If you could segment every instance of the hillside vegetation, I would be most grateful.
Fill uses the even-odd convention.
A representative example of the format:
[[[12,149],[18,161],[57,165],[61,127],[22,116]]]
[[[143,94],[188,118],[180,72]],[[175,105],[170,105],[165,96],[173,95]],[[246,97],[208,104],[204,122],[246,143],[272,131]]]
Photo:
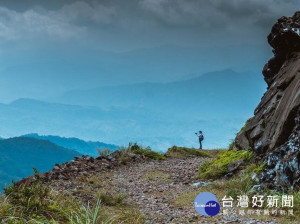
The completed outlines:
[[[75,151],[71,150],[55,145],[55,144],[45,140],[40,140],[32,138],[20,137],[5,139],[0,141],[0,185],[1,189],[5,184],[11,183],[11,180],[19,180],[25,177],[29,176],[33,174],[32,168],[34,167],[38,169],[41,173],[51,169],[57,163],[62,163],[68,161],[72,159],[76,156],[81,156],[81,154]]]

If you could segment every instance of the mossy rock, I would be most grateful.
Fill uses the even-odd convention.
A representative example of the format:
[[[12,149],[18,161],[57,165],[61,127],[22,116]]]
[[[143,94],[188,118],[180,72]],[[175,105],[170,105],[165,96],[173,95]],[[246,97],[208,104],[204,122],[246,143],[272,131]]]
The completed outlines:
[[[247,162],[252,158],[253,154],[253,153],[247,150],[228,150],[220,153],[217,158],[211,161],[207,161],[200,166],[199,169],[199,178],[202,179],[216,179],[220,177],[221,177],[229,172],[228,167],[229,164],[235,162],[239,160],[244,160],[242,161]]]

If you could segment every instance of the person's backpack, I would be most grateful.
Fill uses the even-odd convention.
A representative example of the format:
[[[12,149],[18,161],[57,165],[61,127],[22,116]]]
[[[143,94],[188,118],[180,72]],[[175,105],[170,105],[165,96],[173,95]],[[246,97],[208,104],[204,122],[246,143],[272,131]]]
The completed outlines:
[[[202,134],[199,135],[199,140],[202,140],[200,141],[204,140],[204,135]]]

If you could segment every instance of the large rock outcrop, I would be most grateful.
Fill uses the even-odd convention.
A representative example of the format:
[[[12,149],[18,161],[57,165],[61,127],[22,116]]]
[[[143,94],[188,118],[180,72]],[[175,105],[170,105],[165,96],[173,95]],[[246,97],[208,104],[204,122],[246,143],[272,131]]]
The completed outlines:
[[[250,147],[255,151],[257,158],[266,161],[266,166],[261,175],[261,181],[270,187],[277,188],[292,188],[300,185],[300,82],[300,12],[296,12],[293,17],[283,17],[279,19],[272,29],[268,37],[269,44],[273,47],[274,57],[264,66],[263,71],[264,78],[268,85],[268,88],[261,101],[255,110],[254,117],[249,120],[246,125],[238,134],[235,140],[235,146],[241,149]]]

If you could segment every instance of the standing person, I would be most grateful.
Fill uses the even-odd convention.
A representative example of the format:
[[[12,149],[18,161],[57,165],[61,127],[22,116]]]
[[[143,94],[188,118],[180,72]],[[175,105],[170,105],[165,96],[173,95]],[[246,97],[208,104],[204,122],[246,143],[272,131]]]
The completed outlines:
[[[203,131],[199,131],[199,133],[194,133],[198,136],[199,140],[200,148],[198,149],[202,149],[202,141],[204,140],[204,136],[202,132]]]

